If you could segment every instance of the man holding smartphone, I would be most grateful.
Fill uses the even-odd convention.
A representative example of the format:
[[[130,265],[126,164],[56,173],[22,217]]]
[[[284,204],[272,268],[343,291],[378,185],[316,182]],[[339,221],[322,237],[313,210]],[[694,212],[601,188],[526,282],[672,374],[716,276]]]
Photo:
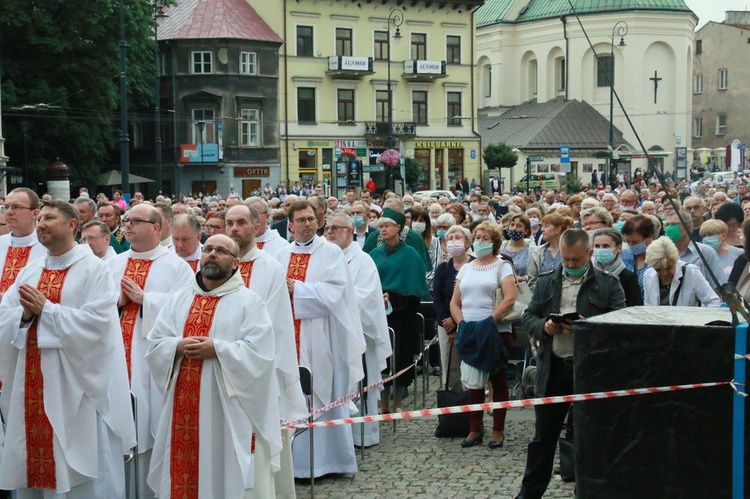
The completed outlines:
[[[523,325],[528,334],[538,341],[536,392],[537,397],[573,394],[573,353],[574,337],[572,325],[574,321],[616,310],[625,306],[625,294],[617,278],[595,268],[590,262],[593,252],[588,234],[581,229],[568,229],[562,235],[560,241],[562,264],[549,273],[541,275],[534,289],[533,297],[522,318]],[[527,462],[521,490],[516,499],[537,499],[542,497],[551,479],[557,442],[570,406],[566,403],[535,406],[535,434],[528,447]]]

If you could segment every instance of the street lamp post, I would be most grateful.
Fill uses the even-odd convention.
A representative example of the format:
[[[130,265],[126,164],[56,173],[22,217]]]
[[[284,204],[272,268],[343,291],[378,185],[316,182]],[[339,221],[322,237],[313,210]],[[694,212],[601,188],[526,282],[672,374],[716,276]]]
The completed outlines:
[[[197,124],[200,133],[199,136],[200,143],[199,150],[200,161],[201,179],[201,190],[202,196],[205,196],[205,182],[204,167],[203,144],[203,137],[206,121],[201,120],[197,122]]]
[[[609,125],[609,139],[608,148],[609,170],[608,182],[614,187],[613,179],[616,178],[614,160],[614,126],[613,122],[614,102],[614,70],[615,66],[614,51],[614,43],[616,37],[620,37],[619,47],[626,47],[624,39],[628,32],[628,24],[624,21],[619,21],[613,27],[611,35],[611,54],[610,52],[611,69],[608,73],[610,92]]]
[[[163,194],[162,149],[160,95],[160,70],[159,57],[158,34],[158,20],[167,16],[164,12],[164,5],[158,0],[154,0],[154,58],[155,66],[154,93],[155,115],[155,157],[157,194]]]
[[[20,123],[22,130],[24,142],[24,157],[23,178],[22,182],[24,187],[28,187],[28,157],[27,153],[28,131],[29,123],[25,119]]]
[[[387,21],[387,88],[388,106],[387,129],[387,149],[393,149],[393,100],[391,74],[391,26],[395,27],[395,32],[393,38],[397,40],[401,38],[400,27],[403,23],[404,19],[402,9],[395,8],[390,11]],[[389,188],[393,188],[393,174],[389,173]]]
[[[119,42],[120,54],[120,72],[119,76],[120,104],[120,157],[123,194],[126,200],[129,200],[130,187],[129,180],[129,145],[128,122],[128,101],[127,90],[128,86],[126,73],[127,67],[127,43],[125,37],[125,13],[124,0],[119,0],[120,20],[120,38]]]

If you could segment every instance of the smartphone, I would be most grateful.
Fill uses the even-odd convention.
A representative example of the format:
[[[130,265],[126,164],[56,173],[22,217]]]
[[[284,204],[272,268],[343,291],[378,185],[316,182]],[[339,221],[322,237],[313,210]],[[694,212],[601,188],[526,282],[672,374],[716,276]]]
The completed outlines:
[[[497,205],[495,208],[495,215],[496,219],[500,219],[501,218],[506,214],[508,213],[508,207],[503,205]]]
[[[580,319],[580,315],[575,312],[564,314],[550,314],[549,319],[553,322],[557,324],[561,324],[567,321],[571,322]]]

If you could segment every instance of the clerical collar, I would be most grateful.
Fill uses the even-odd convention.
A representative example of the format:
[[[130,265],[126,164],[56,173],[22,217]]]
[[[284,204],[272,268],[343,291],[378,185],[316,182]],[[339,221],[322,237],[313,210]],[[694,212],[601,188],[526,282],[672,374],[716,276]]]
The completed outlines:
[[[162,250],[163,246],[158,245],[150,250],[143,252],[137,252],[131,248],[131,254],[132,258],[137,259],[150,259]]]
[[[11,247],[25,247],[30,246],[38,242],[36,231],[32,231],[29,235],[25,236],[15,236],[11,234]]]
[[[50,270],[61,270],[69,267],[78,260],[88,254],[93,254],[89,246],[84,244],[75,244],[70,250],[63,254],[58,256],[55,256],[47,254],[44,267]]]
[[[315,237],[314,237],[308,242],[304,243],[300,243],[296,241],[295,242],[295,246],[302,247],[307,247],[312,245],[315,239]]]
[[[172,237],[170,234],[168,237],[160,241],[160,244],[163,246],[168,247],[173,245],[173,242]]]
[[[202,252],[202,249],[200,244],[199,244],[195,252],[191,255],[185,258],[183,258],[185,261],[200,260]]]
[[[258,245],[253,245],[253,247],[249,250],[244,255],[240,256],[240,261],[246,262],[251,261],[252,261],[259,255],[261,250],[256,246]]]

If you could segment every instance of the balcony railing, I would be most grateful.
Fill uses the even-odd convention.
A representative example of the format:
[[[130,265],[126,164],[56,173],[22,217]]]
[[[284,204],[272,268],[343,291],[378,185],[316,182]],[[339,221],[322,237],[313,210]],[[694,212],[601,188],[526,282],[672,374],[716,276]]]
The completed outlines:
[[[446,61],[413,60],[404,61],[404,78],[426,80],[432,80],[438,78],[443,78],[447,76],[446,71]]]
[[[330,56],[328,59],[328,69],[327,73],[332,76],[348,78],[359,78],[365,75],[373,74],[373,57]]]
[[[392,137],[412,137],[416,136],[416,123],[412,122],[392,122]],[[388,137],[388,122],[366,122],[364,134],[367,137]]]

